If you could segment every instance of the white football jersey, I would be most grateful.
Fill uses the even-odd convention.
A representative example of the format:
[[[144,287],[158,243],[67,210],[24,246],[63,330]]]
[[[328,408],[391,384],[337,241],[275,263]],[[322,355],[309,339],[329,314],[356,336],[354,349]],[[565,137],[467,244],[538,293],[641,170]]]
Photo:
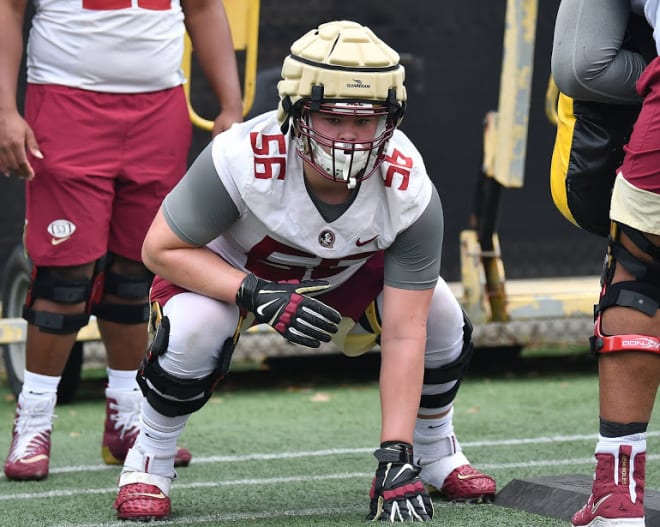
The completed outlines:
[[[180,0],[33,0],[36,10],[29,36],[27,51],[27,78],[29,83],[54,84],[109,93],[135,93],[155,91],[181,85],[185,79],[180,68],[183,51],[183,39],[185,30]]]
[[[321,215],[310,198],[305,187],[302,163],[289,136],[284,136],[280,131],[275,112],[268,112],[247,122],[235,125],[229,130],[215,138],[212,147],[213,163],[219,177],[238,209],[240,218],[222,235],[207,245],[234,266],[252,272],[266,279],[281,279],[278,272],[288,279],[325,279],[334,287],[348,280],[374,253],[391,246],[398,234],[418,219],[429,203],[433,188],[419,152],[401,131],[396,131],[388,144],[386,159],[377,172],[362,182],[355,200],[340,217],[329,223]]]

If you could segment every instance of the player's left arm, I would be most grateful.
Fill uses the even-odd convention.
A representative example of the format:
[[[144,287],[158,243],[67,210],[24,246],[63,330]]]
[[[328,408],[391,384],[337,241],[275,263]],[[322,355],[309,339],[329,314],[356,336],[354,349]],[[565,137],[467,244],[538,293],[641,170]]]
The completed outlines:
[[[236,56],[232,41],[230,25],[222,1],[218,0],[182,0],[186,28],[190,37],[196,57],[221,108],[221,113],[214,119],[213,136],[229,128],[232,124],[243,120],[243,108],[241,88]]]
[[[426,337],[426,325],[432,289],[418,290],[407,290],[394,288],[386,285],[384,289],[384,302],[382,324],[381,349],[380,391],[382,418],[381,442],[398,440],[412,444],[412,434],[420,401],[424,367],[424,353]]]
[[[430,203],[417,221],[398,236],[395,242],[385,253],[385,280],[382,316],[380,388],[382,420],[380,448],[374,452],[378,465],[370,490],[370,510],[367,518],[373,521],[401,522],[430,520],[433,515],[433,504],[419,476],[421,468],[414,462],[413,432],[422,390],[427,323],[432,296],[439,274],[443,227],[442,207],[435,188]]]
[[[404,441],[411,444],[415,421],[420,401],[424,369],[424,359],[427,331],[426,327],[432,295],[439,276],[444,225],[442,207],[437,191],[433,189],[431,200],[418,220],[399,235],[394,243],[385,253],[385,280],[382,319],[380,388],[382,419],[381,441]]]

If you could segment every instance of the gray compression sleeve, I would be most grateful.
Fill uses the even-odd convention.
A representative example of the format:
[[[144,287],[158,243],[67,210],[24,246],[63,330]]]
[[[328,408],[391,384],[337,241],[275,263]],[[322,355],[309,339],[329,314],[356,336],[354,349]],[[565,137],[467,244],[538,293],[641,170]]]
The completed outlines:
[[[203,246],[223,233],[239,218],[239,212],[219,177],[213,163],[211,152],[211,143],[200,154],[193,163],[185,175],[175,187],[166,197],[163,203],[163,212],[168,225],[180,239],[194,245]]]
[[[430,202],[425,210],[415,223],[398,235],[394,243],[385,252],[385,265],[384,278],[385,284],[396,288],[416,290],[433,288],[439,277],[444,229],[444,222],[442,205],[437,191],[434,186]]]
[[[562,0],[557,13],[551,61],[552,75],[560,91],[578,100],[622,104],[636,104],[642,102],[635,90],[635,84],[647,64],[640,54],[621,49],[630,13],[630,0]]]

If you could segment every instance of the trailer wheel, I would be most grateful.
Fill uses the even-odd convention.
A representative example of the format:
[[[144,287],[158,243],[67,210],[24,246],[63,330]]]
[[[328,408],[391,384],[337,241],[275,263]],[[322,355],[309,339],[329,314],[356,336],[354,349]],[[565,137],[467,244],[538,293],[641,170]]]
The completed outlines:
[[[5,265],[2,277],[2,300],[3,318],[21,318],[23,306],[30,282],[32,266],[25,253],[21,243],[11,253]],[[78,341],[73,346],[58,388],[58,404],[68,403],[72,401],[79,385],[83,359],[83,343]],[[2,354],[8,382],[10,389],[16,398],[20,392],[23,384],[25,363],[25,345],[22,343],[2,344]]]

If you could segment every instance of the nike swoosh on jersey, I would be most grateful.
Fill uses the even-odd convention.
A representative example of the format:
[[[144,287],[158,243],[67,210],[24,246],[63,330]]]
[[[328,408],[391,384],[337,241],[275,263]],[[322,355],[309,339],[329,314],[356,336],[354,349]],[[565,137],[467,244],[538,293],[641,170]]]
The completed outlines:
[[[58,245],[70,239],[70,237],[66,237],[62,238],[52,238],[51,240],[51,244],[54,246]]]
[[[378,235],[377,235],[373,237],[364,241],[363,241],[358,238],[356,241],[356,245],[357,247],[361,247],[375,240],[380,236]]]

